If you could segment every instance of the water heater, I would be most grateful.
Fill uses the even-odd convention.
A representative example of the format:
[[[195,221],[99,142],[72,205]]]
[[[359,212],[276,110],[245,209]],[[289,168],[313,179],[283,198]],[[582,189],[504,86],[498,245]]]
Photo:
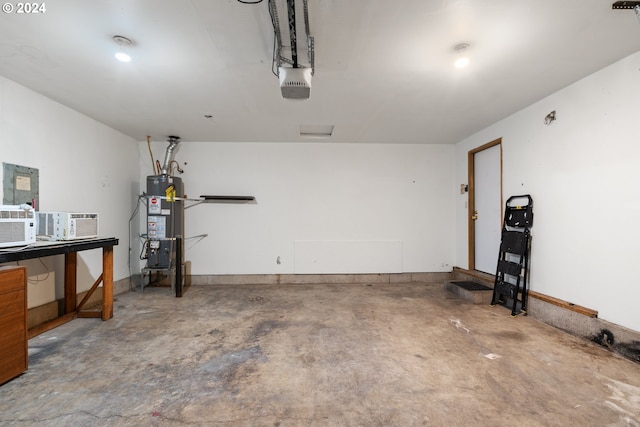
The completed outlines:
[[[172,262],[175,255],[175,236],[184,236],[184,213],[183,186],[181,178],[166,175],[147,176],[146,196],[147,200],[147,267],[153,269],[167,269],[172,267]]]

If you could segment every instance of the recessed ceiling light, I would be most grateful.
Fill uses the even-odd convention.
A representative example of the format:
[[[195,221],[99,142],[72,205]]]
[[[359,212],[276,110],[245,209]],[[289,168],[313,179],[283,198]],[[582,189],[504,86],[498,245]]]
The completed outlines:
[[[114,42],[119,45],[119,50],[115,54],[116,59],[122,62],[130,62],[132,58],[125,50],[125,48],[131,47],[133,43],[132,40],[126,37],[118,35],[114,35],[113,38]]]
[[[470,64],[468,63],[470,62],[468,57],[462,57],[455,60],[454,65],[457,68],[463,68]]]
[[[454,51],[456,54],[456,59],[454,62],[454,66],[457,68],[463,68],[469,65],[470,61],[467,52],[470,46],[468,43],[460,43],[454,47]]]
[[[131,61],[131,57],[126,53],[120,51],[115,54],[115,58],[122,62],[129,62]]]

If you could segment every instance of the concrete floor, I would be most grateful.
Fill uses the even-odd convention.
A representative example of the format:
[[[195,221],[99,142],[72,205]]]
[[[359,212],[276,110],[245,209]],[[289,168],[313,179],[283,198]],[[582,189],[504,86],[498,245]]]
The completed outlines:
[[[473,305],[444,290],[442,284],[411,284],[381,285],[273,285],[191,286],[180,299],[173,297],[167,287],[117,295],[113,320],[78,319],[30,340],[30,367],[26,373],[0,387],[0,425],[98,426],[328,426],[640,426],[640,365],[622,358],[590,342],[566,334],[529,317],[511,317],[507,308]]]

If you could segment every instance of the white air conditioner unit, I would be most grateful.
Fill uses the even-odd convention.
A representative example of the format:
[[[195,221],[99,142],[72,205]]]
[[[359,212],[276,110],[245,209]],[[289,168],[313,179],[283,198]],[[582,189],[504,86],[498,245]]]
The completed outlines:
[[[37,238],[41,240],[69,240],[98,237],[98,213],[78,213],[56,212],[39,212],[38,217]]]
[[[2,205],[0,208],[0,247],[7,247],[34,244],[36,240],[36,222],[33,208],[14,205]]]
[[[311,68],[297,68],[279,67],[279,77],[282,97],[286,99],[307,99],[310,97],[312,70]]]

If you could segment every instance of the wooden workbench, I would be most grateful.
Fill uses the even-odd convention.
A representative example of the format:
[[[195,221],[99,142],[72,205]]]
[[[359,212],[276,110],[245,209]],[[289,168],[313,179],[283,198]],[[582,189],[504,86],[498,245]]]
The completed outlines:
[[[113,238],[97,238],[69,241],[39,241],[24,248],[11,248],[0,251],[0,264],[5,263],[64,254],[65,258],[63,314],[58,318],[33,327],[29,329],[29,338],[44,332],[78,317],[98,317],[103,320],[107,320],[113,317],[113,247],[118,244],[118,239]],[[102,258],[103,264],[102,273],[95,282],[81,302],[77,304],[77,253],[83,251],[102,248]],[[84,305],[102,282],[102,302],[100,311],[91,311],[85,310]]]

